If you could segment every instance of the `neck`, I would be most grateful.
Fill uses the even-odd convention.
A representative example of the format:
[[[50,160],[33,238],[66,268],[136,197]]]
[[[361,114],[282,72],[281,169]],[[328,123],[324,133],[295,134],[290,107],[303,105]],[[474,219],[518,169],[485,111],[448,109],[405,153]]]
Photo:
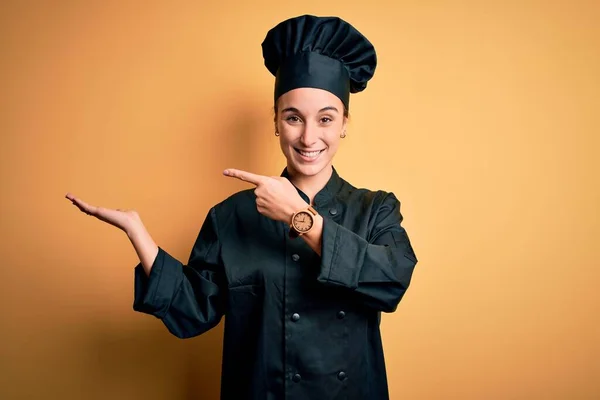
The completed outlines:
[[[314,176],[306,176],[299,173],[288,167],[288,171],[290,182],[308,196],[311,204],[313,204],[313,200],[317,193],[325,187],[332,175],[333,171],[332,165],[330,164]]]

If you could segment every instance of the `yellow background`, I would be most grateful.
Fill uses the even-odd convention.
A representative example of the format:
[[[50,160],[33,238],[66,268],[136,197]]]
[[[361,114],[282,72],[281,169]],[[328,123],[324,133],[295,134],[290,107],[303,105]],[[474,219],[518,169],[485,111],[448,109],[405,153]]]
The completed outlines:
[[[334,164],[342,176],[356,186],[393,191],[402,202],[405,225],[420,260],[411,287],[396,313],[383,316],[382,327],[392,399],[600,399],[599,174],[600,4],[594,1],[398,1],[258,1],[249,2],[4,1],[0,6],[0,56],[1,276],[0,399],[217,399],[219,385],[222,325],[203,336],[183,342],[170,335],[159,320],[132,311],[133,269],[137,256],[123,233],[77,211],[64,196],[67,190],[96,205],[137,209],[157,243],[185,262],[209,207],[247,185],[220,176],[228,166],[277,176],[285,165],[271,123],[273,78],[263,66],[260,44],[267,30],[283,19],[300,14],[338,15],[352,23],[375,44],[380,63],[366,91],[351,97],[351,125]]]

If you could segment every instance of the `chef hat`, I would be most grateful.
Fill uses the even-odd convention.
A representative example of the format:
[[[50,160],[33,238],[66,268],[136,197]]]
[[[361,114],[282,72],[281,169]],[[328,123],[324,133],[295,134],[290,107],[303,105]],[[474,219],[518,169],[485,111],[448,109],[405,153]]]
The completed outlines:
[[[310,15],[304,15],[286,20],[278,24],[268,32],[262,44],[262,48],[265,66],[276,77],[274,95],[275,101],[283,94],[295,88],[308,87],[324,89],[338,96],[348,110],[349,95],[364,90],[374,73],[376,66],[376,53],[372,44],[358,31],[348,23],[337,17],[318,17]]]

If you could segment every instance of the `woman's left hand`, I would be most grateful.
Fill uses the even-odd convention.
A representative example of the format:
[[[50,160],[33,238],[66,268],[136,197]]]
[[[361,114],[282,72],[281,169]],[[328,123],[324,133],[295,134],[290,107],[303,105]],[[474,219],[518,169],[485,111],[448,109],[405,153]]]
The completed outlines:
[[[226,176],[237,178],[243,181],[256,185],[255,193],[256,197],[256,204],[258,212],[263,215],[274,220],[290,224],[292,215],[296,212],[309,206],[300,196],[297,190],[287,178],[281,177],[271,177],[259,175],[244,171],[235,169],[226,169],[223,174]]]

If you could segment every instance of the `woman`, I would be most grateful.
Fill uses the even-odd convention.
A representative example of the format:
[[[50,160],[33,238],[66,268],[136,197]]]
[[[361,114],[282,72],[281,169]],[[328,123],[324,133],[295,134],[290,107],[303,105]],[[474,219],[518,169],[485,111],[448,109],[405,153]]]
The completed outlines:
[[[254,188],[237,193],[210,209],[185,266],[155,244],[135,211],[113,210],[91,206],[71,195],[66,196],[81,210],[126,231],[141,261],[135,268],[135,289],[134,310],[159,317],[174,336],[185,338],[202,334],[216,325],[225,316],[221,398],[229,399],[388,399],[388,390],[379,326],[380,312],[393,312],[407,289],[417,260],[401,222],[400,203],[392,193],[355,188],[339,176],[332,163],[340,141],[346,134],[349,94],[363,90],[376,69],[375,48],[356,30],[340,18],[322,18],[305,15],[282,22],[269,31],[262,45],[266,66],[275,76],[275,131],[288,164],[281,177],[266,177],[239,170],[225,170],[224,175],[253,183]]]

